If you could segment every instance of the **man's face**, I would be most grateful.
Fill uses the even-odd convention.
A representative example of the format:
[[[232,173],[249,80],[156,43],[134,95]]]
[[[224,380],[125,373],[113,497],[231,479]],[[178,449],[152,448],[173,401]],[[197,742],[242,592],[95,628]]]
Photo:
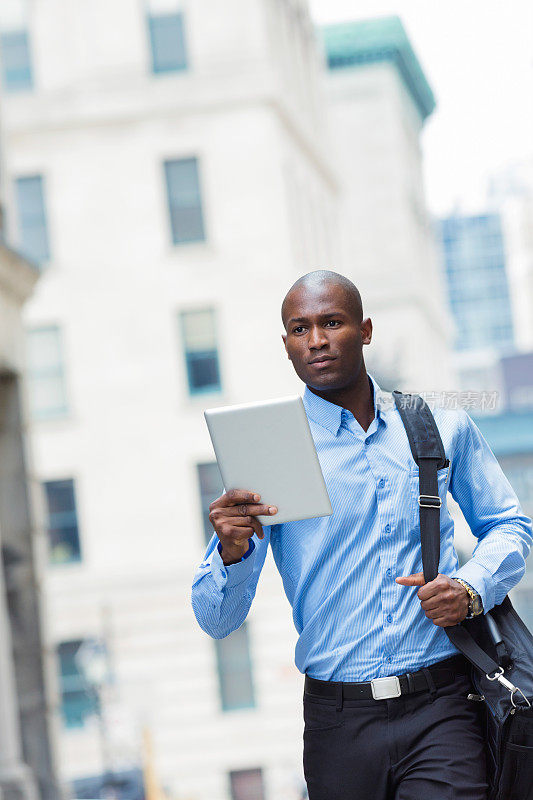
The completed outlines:
[[[356,320],[356,312],[342,286],[327,283],[314,286],[299,286],[288,295],[284,312],[284,322],[287,332],[282,337],[288,355],[299,378],[310,387],[323,390],[345,388],[355,383],[363,363],[362,346],[371,342],[372,324],[369,317],[360,323]]]

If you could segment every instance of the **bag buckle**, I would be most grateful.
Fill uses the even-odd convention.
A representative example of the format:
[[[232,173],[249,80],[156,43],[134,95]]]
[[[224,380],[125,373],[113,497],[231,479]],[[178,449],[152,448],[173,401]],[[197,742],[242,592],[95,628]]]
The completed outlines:
[[[374,699],[387,699],[401,696],[401,689],[398,676],[389,676],[373,679],[370,681],[371,685],[372,695]]]
[[[442,504],[442,500],[439,496],[423,495],[419,495],[418,502],[419,506],[424,507],[431,507],[440,508]]]
[[[514,696],[516,692],[520,693],[525,701],[528,707],[531,708],[531,704],[528,698],[524,694],[522,690],[518,687],[514,686],[514,684],[504,677],[504,671],[502,667],[499,667],[499,670],[492,676],[486,674],[487,679],[491,681],[496,680],[506,688],[507,688],[511,695],[511,703],[515,709],[520,707],[515,703]]]

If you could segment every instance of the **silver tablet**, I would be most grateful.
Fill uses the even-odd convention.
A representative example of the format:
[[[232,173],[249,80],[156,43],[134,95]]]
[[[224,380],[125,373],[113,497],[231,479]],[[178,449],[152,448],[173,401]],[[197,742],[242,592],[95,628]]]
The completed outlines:
[[[279,513],[273,515],[256,515],[262,525],[271,525],[298,520],[331,515],[332,509],[301,396],[296,395],[277,399],[209,409],[204,412],[225,490],[234,488],[252,491],[261,495],[260,503],[276,505]]]

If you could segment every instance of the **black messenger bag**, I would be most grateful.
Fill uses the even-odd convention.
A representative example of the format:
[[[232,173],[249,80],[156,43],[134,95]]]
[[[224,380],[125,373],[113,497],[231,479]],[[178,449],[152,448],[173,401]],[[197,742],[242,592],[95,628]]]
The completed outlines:
[[[507,597],[488,612],[444,629],[450,640],[466,657],[472,665],[471,678],[477,693],[468,694],[469,699],[480,704],[486,741],[489,800],[533,800],[533,637]],[[438,470],[449,465],[432,412],[422,397],[394,390],[392,394],[406,431],[413,457],[419,468],[419,499],[422,559],[425,582],[429,582],[437,576],[440,557],[440,508],[442,501],[438,492]]]

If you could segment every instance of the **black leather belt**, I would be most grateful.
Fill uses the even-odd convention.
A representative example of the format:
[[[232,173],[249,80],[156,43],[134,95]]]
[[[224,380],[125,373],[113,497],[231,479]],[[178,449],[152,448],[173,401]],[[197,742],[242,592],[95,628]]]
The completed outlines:
[[[415,672],[394,676],[379,678],[364,682],[346,682],[324,681],[305,676],[305,694],[328,698],[338,698],[338,687],[342,685],[342,695],[344,699],[387,699],[417,692],[426,691],[452,683],[458,675],[469,675],[469,663],[463,655],[457,655],[431,665]]]

